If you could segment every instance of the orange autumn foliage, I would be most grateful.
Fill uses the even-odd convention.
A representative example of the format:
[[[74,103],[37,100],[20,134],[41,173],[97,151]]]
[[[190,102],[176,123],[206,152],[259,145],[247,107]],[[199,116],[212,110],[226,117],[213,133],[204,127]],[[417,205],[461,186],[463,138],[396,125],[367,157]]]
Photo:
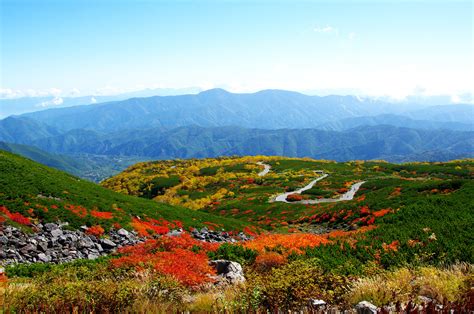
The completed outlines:
[[[287,261],[286,257],[276,252],[266,252],[258,255],[255,261],[255,265],[260,269],[266,271],[266,270],[270,270],[271,268],[280,266],[284,265]]]
[[[112,219],[113,217],[113,216],[112,212],[104,212],[100,211],[92,210],[90,214],[91,214],[91,216],[102,219]]]
[[[320,246],[326,244],[330,242],[326,237],[320,235],[310,234],[295,233],[293,234],[263,234],[250,241],[246,242],[244,245],[245,247],[256,250],[260,253],[263,253],[268,250],[271,250],[278,247],[283,248],[287,254],[293,253],[301,254],[303,248]]]
[[[184,233],[180,236],[174,237],[168,236],[164,236],[158,239],[149,239],[143,243],[131,246],[120,248],[117,252],[122,256],[111,260],[111,265],[118,268],[125,267],[130,267],[139,270],[147,268],[153,269],[161,274],[171,276],[179,282],[189,287],[195,287],[205,283],[214,281],[211,276],[215,274],[214,269],[209,266],[206,252],[217,249],[218,245],[199,241],[193,238],[188,233]],[[195,252],[197,248],[200,252]]]
[[[359,234],[367,232],[376,228],[375,224],[370,226],[363,226],[356,230],[345,231],[343,230],[336,230],[332,231],[325,235],[326,236],[331,239],[344,238],[352,236],[356,234]]]
[[[98,237],[105,233],[104,232],[105,230],[99,225],[94,225],[96,226],[89,227],[86,231],[87,234],[96,236],[97,237]]]
[[[132,221],[131,225],[140,236],[145,237],[149,237],[152,235],[150,234],[155,234],[162,235],[168,233],[170,229],[167,226],[167,222],[161,222],[157,220],[151,219],[145,220],[141,220],[137,218],[133,218]]]
[[[69,211],[82,218],[86,217],[87,215],[87,209],[79,205],[76,206],[71,204],[67,204],[63,206],[65,207],[64,208]]]
[[[172,276],[179,282],[189,287],[197,286],[207,282],[211,282],[215,281],[209,276],[215,275],[215,271],[209,264],[207,255],[204,253],[195,253],[191,251],[182,249],[174,249],[168,252],[159,252],[155,254],[154,265],[155,270],[163,274]]]
[[[299,194],[293,193],[295,194],[291,194],[286,197],[286,200],[289,202],[293,202],[300,201],[304,198]]]
[[[398,196],[401,194],[401,187],[395,187],[391,194],[389,195],[393,197]]]
[[[391,209],[389,208],[385,209],[382,209],[378,211],[373,212],[372,214],[373,216],[379,218],[377,217],[382,217],[391,212]]]
[[[396,240],[389,244],[383,243],[382,246],[385,252],[386,251],[398,251],[398,247],[400,243],[398,240]]]
[[[6,215],[7,217],[8,218],[13,221],[23,225],[30,225],[31,223],[30,218],[24,216],[20,213],[16,212],[15,213],[11,213],[5,206],[0,206],[0,213],[2,213]]]

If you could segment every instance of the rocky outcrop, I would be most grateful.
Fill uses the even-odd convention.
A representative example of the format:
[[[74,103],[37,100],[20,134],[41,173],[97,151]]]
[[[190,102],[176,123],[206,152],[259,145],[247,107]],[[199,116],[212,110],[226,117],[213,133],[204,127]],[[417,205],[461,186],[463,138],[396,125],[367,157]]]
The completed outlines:
[[[95,259],[99,257],[110,253],[123,246],[136,244],[145,241],[134,232],[123,229],[116,230],[112,229],[108,234],[100,238],[87,234],[87,227],[83,226],[78,230],[67,230],[63,227],[68,224],[47,223],[35,225],[32,228],[38,232],[32,234],[28,234],[14,227],[6,225],[0,225],[0,265],[5,265],[15,263],[23,263],[46,262],[59,263],[71,261],[75,259]],[[213,231],[206,228],[194,229],[190,234],[195,238],[202,241],[211,242],[230,242],[245,241],[252,238],[242,233],[236,236],[232,236],[228,233],[224,231]],[[180,229],[169,231],[168,236],[180,236],[184,231]]]
[[[101,238],[86,234],[87,227],[84,226],[79,230],[72,231],[63,229],[64,224],[47,223],[36,225],[37,233],[27,234],[16,228],[11,226],[6,226],[0,227],[0,264],[43,262],[61,263],[81,258],[88,259],[95,259],[103,255],[109,254],[117,248],[122,246],[135,244],[144,241],[134,233],[124,229],[112,230],[108,233],[107,237]]]
[[[239,263],[227,260],[212,260],[209,264],[214,267],[219,278],[218,279],[223,280],[231,284],[236,284],[240,283],[245,282],[245,279],[242,267]]]
[[[235,242],[251,240],[253,238],[241,232],[236,236],[231,236],[228,232],[222,231],[216,231],[210,230],[205,227],[200,229],[193,229],[190,234],[195,238],[202,241],[211,242],[229,242],[233,243]]]

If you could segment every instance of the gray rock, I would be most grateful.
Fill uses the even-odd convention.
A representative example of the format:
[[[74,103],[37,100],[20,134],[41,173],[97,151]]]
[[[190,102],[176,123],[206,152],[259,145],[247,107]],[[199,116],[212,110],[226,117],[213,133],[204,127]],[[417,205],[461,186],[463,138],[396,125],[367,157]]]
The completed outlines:
[[[227,260],[214,260],[209,263],[216,269],[217,274],[221,277],[227,280],[229,283],[234,284],[241,283],[245,281],[245,279],[242,267],[239,263]]]
[[[119,235],[123,237],[128,237],[130,233],[126,230],[122,228],[118,230],[117,233]]]
[[[182,230],[174,230],[170,231],[167,235],[170,236],[180,236],[182,234]]]
[[[37,256],[39,261],[44,262],[49,262],[51,261],[51,257],[47,255],[44,253],[39,253]]]
[[[43,228],[44,229],[47,231],[51,231],[57,229],[59,229],[59,226],[57,224],[51,223],[46,223]]]
[[[28,253],[29,252],[35,251],[36,250],[36,246],[30,243],[31,244],[28,244],[20,249],[20,251],[24,254]]]
[[[378,307],[373,304],[367,301],[360,301],[355,307],[356,310],[358,314],[377,314]]]
[[[77,244],[78,248],[89,248],[94,246],[95,245],[93,241],[88,237],[85,237],[80,240],[79,240]]]
[[[111,249],[116,247],[116,244],[110,240],[108,239],[101,239],[100,244],[101,242],[102,247],[106,249]]]
[[[103,252],[104,251],[102,246],[100,245],[102,244],[96,243],[95,244],[96,248],[98,251],[99,252]]]
[[[38,242],[37,246],[37,250],[39,250],[43,252],[46,252],[48,248],[48,243],[46,242],[40,241],[42,242]]]
[[[91,260],[97,259],[99,256],[98,254],[94,253],[89,253],[87,256],[88,259]]]

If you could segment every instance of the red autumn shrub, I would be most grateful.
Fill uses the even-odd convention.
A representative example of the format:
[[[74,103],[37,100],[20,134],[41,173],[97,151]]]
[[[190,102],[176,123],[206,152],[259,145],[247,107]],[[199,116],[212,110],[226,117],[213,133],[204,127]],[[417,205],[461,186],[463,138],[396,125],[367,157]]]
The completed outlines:
[[[280,254],[276,252],[264,252],[266,253],[259,254],[256,259],[255,262],[256,267],[264,271],[270,270],[270,269],[284,265],[287,261],[286,257],[285,257]]]
[[[214,251],[218,249],[219,244],[200,241],[195,239],[188,233],[184,233],[177,237],[165,236],[162,237],[157,240],[157,245],[162,248],[166,250],[170,250],[178,248],[185,249],[190,249],[194,247],[198,247],[205,251]]]
[[[393,242],[389,244],[383,243],[382,246],[385,252],[386,251],[398,251],[398,247],[400,243],[398,240],[394,240]]]
[[[370,210],[369,207],[365,206],[362,206],[360,210],[360,214],[361,216],[365,216],[370,214]]]
[[[256,228],[253,226],[246,226],[245,228],[244,226],[243,232],[248,235],[253,236],[253,237],[258,235]]]
[[[30,218],[24,216],[20,213],[16,212],[15,213],[11,213],[5,206],[0,206],[0,212],[4,214],[11,220],[20,224],[25,225],[30,225],[31,223]]]
[[[341,194],[345,193],[349,190],[346,188],[341,188],[336,191],[340,194]]]
[[[90,212],[91,216],[102,219],[112,219],[113,217],[113,216],[112,212],[104,212],[93,210],[92,209],[91,214]]]
[[[174,277],[177,281],[189,287],[197,286],[205,283],[215,281],[209,276],[215,275],[215,271],[209,264],[207,255],[204,253],[195,253],[191,251],[182,249],[173,249],[172,251],[166,252],[160,252],[156,253],[154,261],[154,268],[160,273]]]
[[[216,223],[208,222],[203,222],[204,226],[205,224],[209,230],[215,230],[215,229],[220,227],[220,225]]]
[[[206,252],[217,249],[218,245],[199,241],[193,238],[188,233],[184,233],[180,236],[176,237],[164,236],[158,239],[150,239],[137,245],[120,248],[118,252],[122,257],[110,260],[113,267],[130,267],[139,270],[146,268],[152,268],[161,274],[171,276],[181,283],[189,287],[194,287],[214,280],[210,276],[215,274],[213,268],[208,265],[208,259]]]
[[[369,225],[373,225],[375,222],[375,217],[372,217],[366,221],[366,224]]]
[[[85,218],[87,215],[87,209],[79,205],[76,206],[71,204],[67,204],[63,206],[65,209],[82,218]]]
[[[97,225],[89,227],[86,231],[87,234],[96,236],[97,237],[101,236],[105,231],[100,225]]]
[[[131,225],[140,236],[145,237],[149,237],[153,234],[163,235],[169,232],[170,230],[167,225],[169,224],[166,220],[161,221],[153,219],[141,220],[133,217]]]
[[[372,215],[375,217],[382,217],[391,212],[391,209],[389,208],[387,209],[382,209],[378,211],[373,212]]]
[[[292,202],[301,201],[303,199],[301,195],[299,194],[293,193],[295,194],[291,194],[286,197],[286,199],[288,202]]]

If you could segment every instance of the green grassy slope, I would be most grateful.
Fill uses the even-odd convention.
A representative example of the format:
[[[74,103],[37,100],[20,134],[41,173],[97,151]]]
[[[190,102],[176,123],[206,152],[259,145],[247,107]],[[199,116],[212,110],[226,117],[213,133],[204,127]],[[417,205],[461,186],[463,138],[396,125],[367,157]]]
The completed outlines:
[[[408,264],[427,263],[452,263],[456,261],[473,262],[474,256],[472,231],[474,227],[474,164],[472,160],[461,160],[438,163],[416,163],[394,164],[381,161],[358,161],[342,163],[277,157],[260,156],[256,157],[161,161],[137,164],[119,175],[104,181],[103,185],[121,192],[141,195],[140,187],[154,184],[149,180],[158,174],[179,175],[189,179],[185,185],[169,187],[154,199],[192,207],[198,205],[201,211],[247,222],[251,226],[276,233],[299,232],[317,233],[352,229],[364,226],[374,228],[350,247],[342,251],[333,246],[308,250],[308,256],[319,257],[329,268],[338,266],[349,271],[361,271],[366,262],[375,260],[385,267]],[[316,176],[313,170],[322,170],[330,175],[304,194],[303,198],[336,197],[345,191],[353,182],[366,181],[358,191],[354,199],[349,201],[308,205],[292,203],[268,202],[273,196],[305,186]],[[263,168],[255,164],[262,160],[271,165],[271,171],[264,177],[256,176]],[[178,187],[177,194],[167,193]],[[396,254],[390,249],[389,244],[396,249]],[[226,193],[219,192],[224,187]]]
[[[68,155],[49,153],[34,146],[10,143],[0,141],[0,149],[31,159],[46,166],[61,170],[88,180],[95,182],[99,182],[105,178],[109,177],[118,173],[127,167],[135,163],[145,160],[147,158],[139,157],[107,156],[103,155],[80,154]]]
[[[185,227],[199,227],[204,226],[204,222],[216,223],[228,230],[240,229],[246,224],[237,220],[216,216],[206,213],[159,203],[150,200],[123,195],[106,189],[95,184],[37,163],[25,158],[0,150],[0,207],[4,206],[11,212],[18,212],[35,221],[58,221],[69,222],[71,227],[76,228],[84,224],[91,225],[99,224],[106,229],[117,223],[129,229],[132,218],[137,216],[143,219],[147,217],[157,219],[163,218],[169,221],[178,220],[182,222]],[[111,215],[111,219],[98,218],[91,215],[92,211]]]

